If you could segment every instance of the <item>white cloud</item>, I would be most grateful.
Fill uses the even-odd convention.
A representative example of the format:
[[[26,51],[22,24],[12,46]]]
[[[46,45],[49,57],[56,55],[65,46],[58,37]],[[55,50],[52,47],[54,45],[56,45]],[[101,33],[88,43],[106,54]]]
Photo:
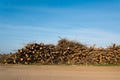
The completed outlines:
[[[120,44],[120,34],[118,33],[111,32],[107,30],[104,30],[96,28],[75,28],[67,27],[66,29],[62,28],[58,28],[58,30],[56,26],[55,28],[53,27],[45,27],[35,26],[37,27],[29,26],[10,26],[4,25],[5,30],[8,30],[8,32],[4,31],[2,32],[1,30],[0,35],[4,35],[5,36],[2,36],[6,38],[2,38],[1,41],[3,41],[2,47],[1,45],[0,47],[2,51],[0,52],[8,52],[22,47],[26,43],[32,42],[35,41],[39,43],[40,42],[48,43],[52,43],[56,44],[57,42],[58,39],[59,41],[59,36],[63,38],[67,38],[71,40],[75,40],[84,43],[82,44],[87,44],[89,46],[95,44],[96,44],[97,47],[106,47],[112,44],[113,43],[115,43]],[[10,41],[5,44],[3,43],[6,41],[8,40]],[[6,48],[6,46],[11,46],[10,48]],[[2,34],[2,33],[6,33],[7,34]]]

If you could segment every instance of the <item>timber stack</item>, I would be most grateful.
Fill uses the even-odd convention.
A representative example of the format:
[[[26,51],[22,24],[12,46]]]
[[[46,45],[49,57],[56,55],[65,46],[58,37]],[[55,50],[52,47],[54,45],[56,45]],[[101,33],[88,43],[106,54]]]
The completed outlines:
[[[94,46],[88,47],[87,46],[75,41],[71,41],[66,39],[63,39],[59,40],[57,45],[50,44],[46,44],[42,43],[38,44],[37,43],[27,44],[24,48],[20,49],[18,49],[18,51],[14,53],[9,54],[9,57],[5,58],[7,59],[2,60],[2,63],[7,64],[120,64],[120,45],[117,45],[113,44],[112,46],[105,48],[95,48]]]

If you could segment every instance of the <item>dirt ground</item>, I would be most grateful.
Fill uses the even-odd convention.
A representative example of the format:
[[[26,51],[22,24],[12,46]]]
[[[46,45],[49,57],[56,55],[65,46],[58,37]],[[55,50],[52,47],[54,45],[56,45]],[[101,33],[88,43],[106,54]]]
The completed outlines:
[[[86,66],[70,65],[71,66],[63,65],[0,65],[0,80],[120,80],[120,66]]]

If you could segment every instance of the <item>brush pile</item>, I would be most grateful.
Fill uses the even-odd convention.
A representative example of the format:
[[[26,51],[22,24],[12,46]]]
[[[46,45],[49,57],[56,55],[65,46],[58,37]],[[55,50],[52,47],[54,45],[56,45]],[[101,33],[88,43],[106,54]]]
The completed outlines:
[[[59,40],[57,45],[50,44],[46,44],[42,43],[38,44],[36,43],[28,44],[23,48],[18,50],[17,52],[9,54],[9,57],[1,61],[2,63],[7,64],[120,64],[120,45],[116,45],[114,44],[111,46],[107,48],[95,48],[94,46],[88,47],[82,44],[75,41],[71,41],[66,39],[63,39]]]

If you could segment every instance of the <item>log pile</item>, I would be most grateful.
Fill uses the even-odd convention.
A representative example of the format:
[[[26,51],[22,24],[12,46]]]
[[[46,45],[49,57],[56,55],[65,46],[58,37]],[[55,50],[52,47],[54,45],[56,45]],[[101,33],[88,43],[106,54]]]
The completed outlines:
[[[114,44],[111,46],[107,48],[95,48],[94,46],[88,47],[80,43],[75,41],[71,41],[66,39],[62,39],[60,40],[59,40],[57,45],[50,44],[46,44],[42,43],[38,44],[37,43],[27,44],[24,48],[20,49],[16,52],[8,55],[11,55],[1,63],[8,64],[120,64],[120,45],[116,45]]]
[[[3,63],[4,63],[4,61],[10,57],[10,54],[0,54],[0,64]]]

